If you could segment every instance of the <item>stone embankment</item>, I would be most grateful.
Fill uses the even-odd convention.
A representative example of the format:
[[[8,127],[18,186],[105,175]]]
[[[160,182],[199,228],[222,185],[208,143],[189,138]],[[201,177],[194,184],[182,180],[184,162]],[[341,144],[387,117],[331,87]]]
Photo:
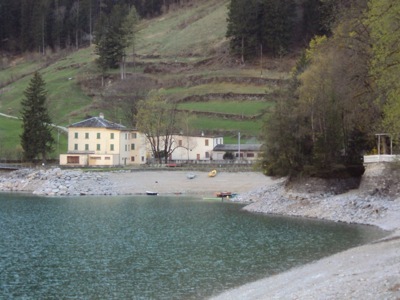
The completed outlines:
[[[112,182],[108,179],[107,175],[97,172],[86,172],[70,170],[62,170],[58,167],[53,169],[21,169],[0,177],[0,191],[9,191],[28,192],[39,195],[52,196],[67,196],[90,195],[116,195]]]

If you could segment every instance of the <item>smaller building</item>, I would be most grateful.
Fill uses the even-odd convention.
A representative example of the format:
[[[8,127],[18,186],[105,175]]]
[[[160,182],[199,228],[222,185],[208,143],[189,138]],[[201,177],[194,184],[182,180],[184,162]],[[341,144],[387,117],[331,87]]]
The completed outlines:
[[[257,160],[259,157],[261,152],[261,148],[262,144],[240,144],[242,145],[236,144],[221,144],[215,146],[213,150],[214,156],[216,160],[223,160],[225,153],[232,153],[234,158],[238,159],[239,158],[244,160],[253,161]]]
[[[206,161],[213,160],[213,149],[218,145],[223,144],[223,136],[209,136],[201,134],[197,136],[173,135],[173,143],[172,147],[174,150],[170,156],[170,160],[177,161]]]
[[[123,165],[142,164],[146,163],[146,143],[145,136],[136,130],[132,130],[120,124],[109,121],[105,119],[102,113],[97,117],[92,117],[68,126],[68,153],[60,155],[60,165],[69,166],[110,166]]]

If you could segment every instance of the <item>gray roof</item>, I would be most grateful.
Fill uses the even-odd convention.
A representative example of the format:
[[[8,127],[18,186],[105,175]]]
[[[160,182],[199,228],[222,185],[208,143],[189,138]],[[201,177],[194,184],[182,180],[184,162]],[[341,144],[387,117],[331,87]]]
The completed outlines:
[[[72,124],[67,127],[80,128],[102,128],[113,129],[124,130],[128,130],[126,126],[116,123],[114,123],[105,119],[102,117],[91,117],[91,118]]]
[[[236,152],[234,151],[239,151],[239,145],[237,144],[220,144],[216,146],[215,146],[213,150],[214,151],[231,151]],[[261,149],[262,144],[241,144],[240,147],[240,151],[260,151]]]

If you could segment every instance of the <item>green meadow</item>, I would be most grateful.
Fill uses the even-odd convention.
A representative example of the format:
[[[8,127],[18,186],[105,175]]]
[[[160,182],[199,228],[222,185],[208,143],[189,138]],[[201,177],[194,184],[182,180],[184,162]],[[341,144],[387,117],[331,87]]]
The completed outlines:
[[[178,109],[183,110],[194,112],[202,112],[222,114],[228,114],[238,116],[245,116],[247,117],[256,116],[272,107],[274,105],[270,102],[260,101],[222,101],[212,100],[214,101],[202,102],[193,102],[181,103],[178,105]]]

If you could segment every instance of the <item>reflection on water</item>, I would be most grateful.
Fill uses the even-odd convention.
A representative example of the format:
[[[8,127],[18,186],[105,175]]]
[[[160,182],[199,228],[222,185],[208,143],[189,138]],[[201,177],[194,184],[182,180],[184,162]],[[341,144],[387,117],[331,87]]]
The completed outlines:
[[[0,298],[46,299],[50,298],[105,299],[201,299],[241,284],[261,278],[371,240],[385,234],[373,228],[290,218],[272,217],[240,211],[241,205],[180,197],[93,197],[71,198],[44,198],[20,195],[0,194]]]

